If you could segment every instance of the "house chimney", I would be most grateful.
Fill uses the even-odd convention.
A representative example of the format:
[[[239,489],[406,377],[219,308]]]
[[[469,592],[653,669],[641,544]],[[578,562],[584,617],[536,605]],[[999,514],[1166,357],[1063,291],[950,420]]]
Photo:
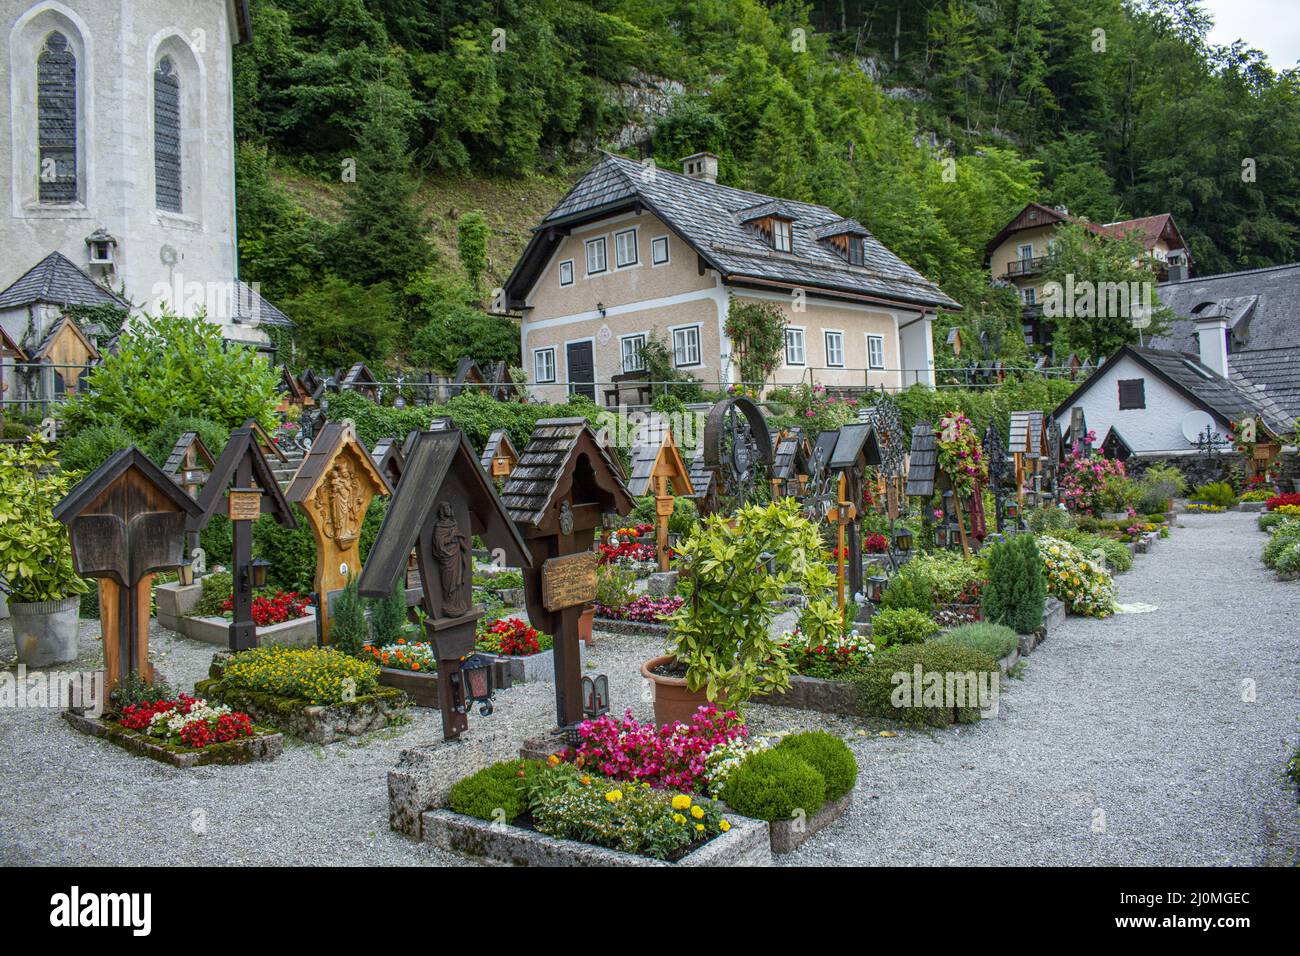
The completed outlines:
[[[1198,316],[1195,323],[1195,330],[1199,345],[1199,359],[1201,363],[1224,378],[1228,377],[1228,360],[1227,339],[1228,321],[1226,316],[1216,308],[1212,311]]]
[[[718,156],[709,152],[700,152],[683,158],[683,171],[685,175],[691,178],[716,184],[718,169]]]
[[[1187,263],[1180,261],[1171,261],[1167,264],[1167,282],[1178,282],[1186,280],[1189,276]]]

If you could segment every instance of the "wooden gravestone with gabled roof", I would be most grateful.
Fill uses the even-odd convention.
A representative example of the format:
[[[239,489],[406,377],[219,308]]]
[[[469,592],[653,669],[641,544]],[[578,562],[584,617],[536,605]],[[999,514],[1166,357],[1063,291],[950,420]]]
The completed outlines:
[[[1018,502],[1023,513],[1026,491],[1030,494],[1032,507],[1040,504],[1042,474],[1047,454],[1045,416],[1042,411],[1011,411],[1008,448],[1013,460]]]
[[[134,446],[116,453],[85,478],[53,509],[53,516],[68,526],[74,566],[80,576],[98,578],[106,677],[105,690],[107,694],[133,671],[147,682],[153,681],[148,648],[152,572],[177,567],[183,560],[187,522],[202,513],[199,504]]]
[[[381,388],[379,382],[364,363],[358,361],[341,378],[339,382],[340,391],[350,390],[355,391],[374,402],[379,402]]]
[[[481,614],[473,605],[471,548],[474,535],[480,536],[491,550],[500,550],[506,560],[527,569],[533,564],[530,552],[460,429],[446,427],[418,433],[408,443],[403,478],[396,490],[360,577],[359,591],[364,597],[385,598],[405,576],[409,555],[415,550],[422,586],[426,637],[435,648],[444,739],[453,740],[467,729],[468,702],[461,699],[457,679],[462,661],[475,651],[476,623]]]
[[[596,599],[596,555],[591,546],[606,515],[626,516],[634,504],[612,461],[585,418],[540,420],[500,496],[527,544],[533,561],[524,572],[526,603],[531,625],[554,635],[557,719],[560,728],[569,728],[582,719],[581,681],[578,625],[583,606]]]
[[[329,644],[331,624],[330,595],[346,587],[349,579],[360,571],[359,544],[362,524],[371,501],[376,495],[389,495],[389,485],[349,426],[331,421],[323,428],[297,470],[285,494],[287,502],[300,506],[313,533],[317,547],[317,562],[314,586],[319,602],[318,610],[321,643]]]
[[[481,465],[487,474],[495,480],[508,478],[518,461],[518,454],[507,432],[503,429],[496,429],[490,435],[480,458]]]
[[[404,463],[404,459],[401,441],[395,437],[381,438],[372,448],[370,452],[370,458],[375,467],[384,478],[390,491],[395,490],[400,479]]]
[[[861,544],[861,504],[866,488],[867,468],[881,465],[882,453],[872,423],[852,423],[841,426],[825,466],[836,476],[837,499],[830,517],[837,526],[838,598],[839,607],[846,605],[845,585],[855,597],[864,591]],[[847,564],[847,583],[844,575]]]
[[[265,433],[254,420],[233,431],[225,448],[215,464],[199,498],[200,514],[191,524],[190,530],[200,531],[218,513],[228,516],[232,525],[232,566],[233,614],[230,630],[229,646],[233,651],[257,647],[256,626],[252,619],[253,578],[252,559],[252,523],[263,514],[272,514],[283,527],[296,528],[296,520],[265,457],[259,435]]]
[[[202,488],[215,464],[215,460],[196,431],[187,431],[180,435],[162,468],[165,473],[193,498],[198,498]],[[194,567],[191,562],[199,545],[198,531],[188,531],[186,543],[186,559],[180,567],[180,583],[187,586],[193,584]]]
[[[675,496],[688,496],[693,494],[689,470],[682,459],[666,416],[653,415],[635,436],[631,454],[631,475],[627,481],[627,491],[634,497],[654,495],[656,508],[656,548],[659,571],[665,572],[669,570],[668,523],[675,506]]]
[[[808,440],[797,425],[773,434],[773,459],[770,477],[773,499],[790,496],[802,497],[808,482],[811,450]]]
[[[1092,449],[1090,436],[1083,407],[1075,406],[1071,411],[1071,417],[1069,429],[1064,438],[1065,454],[1085,458],[1091,457]]]

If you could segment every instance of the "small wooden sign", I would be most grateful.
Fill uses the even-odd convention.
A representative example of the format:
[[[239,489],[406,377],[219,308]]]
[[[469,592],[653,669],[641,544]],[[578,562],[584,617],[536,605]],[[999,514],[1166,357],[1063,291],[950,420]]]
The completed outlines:
[[[597,556],[594,552],[586,551],[546,560],[542,567],[542,596],[545,609],[552,612],[594,601],[597,594]]]
[[[233,490],[229,491],[229,520],[235,521],[245,520],[254,521],[260,517],[262,495],[260,491]]]

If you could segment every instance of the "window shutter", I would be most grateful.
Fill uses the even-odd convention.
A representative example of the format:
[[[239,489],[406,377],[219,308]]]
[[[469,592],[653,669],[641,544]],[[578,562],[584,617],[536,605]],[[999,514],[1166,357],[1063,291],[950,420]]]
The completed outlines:
[[[179,77],[175,74],[171,58],[163,56],[154,75],[154,141],[156,202],[157,208],[178,213],[182,212],[180,105]]]
[[[77,165],[77,102],[76,59],[64,35],[56,31],[47,36],[45,48],[37,60],[38,104],[39,200],[45,203],[70,203],[78,200]]]

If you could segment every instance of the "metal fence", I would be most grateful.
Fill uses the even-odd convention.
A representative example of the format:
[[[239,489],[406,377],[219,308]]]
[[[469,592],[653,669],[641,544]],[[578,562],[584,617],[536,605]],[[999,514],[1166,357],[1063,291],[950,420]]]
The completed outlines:
[[[47,416],[79,391],[86,388],[86,379],[94,365],[65,365],[46,362],[34,363],[21,363],[0,359],[0,412],[8,415]]]

